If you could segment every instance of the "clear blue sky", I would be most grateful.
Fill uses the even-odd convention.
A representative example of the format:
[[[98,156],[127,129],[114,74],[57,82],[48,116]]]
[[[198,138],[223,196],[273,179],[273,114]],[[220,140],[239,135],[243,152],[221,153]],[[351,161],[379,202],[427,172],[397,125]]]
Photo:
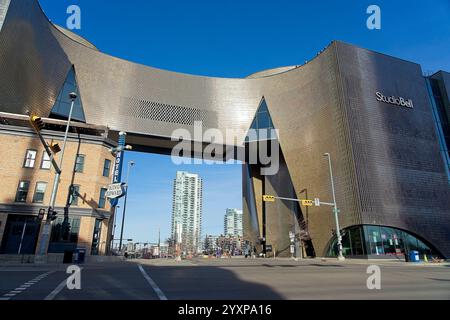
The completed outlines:
[[[103,52],[146,65],[175,71],[202,75],[228,77],[243,77],[254,72],[279,66],[298,65],[311,58],[333,40],[342,40],[363,47],[419,63],[425,72],[442,70],[450,71],[450,0],[423,1],[419,0],[378,0],[374,1],[358,0],[323,1],[281,0],[160,0],[156,1],[146,0],[113,1],[101,0],[40,0],[44,10],[54,23],[65,25],[67,5],[78,4],[82,12],[82,29],[76,32],[91,41]],[[159,225],[164,240],[169,234],[171,207],[172,181],[178,168],[199,174],[204,178],[204,231],[219,234],[223,227],[223,215],[227,207],[241,208],[241,166],[185,166],[181,168],[172,165],[169,158],[153,155],[130,153],[127,158],[134,159],[137,163],[131,176],[131,186],[126,223],[125,235],[140,241],[156,241]],[[366,28],[366,8],[372,4],[380,5],[382,15],[382,29],[371,31]]]

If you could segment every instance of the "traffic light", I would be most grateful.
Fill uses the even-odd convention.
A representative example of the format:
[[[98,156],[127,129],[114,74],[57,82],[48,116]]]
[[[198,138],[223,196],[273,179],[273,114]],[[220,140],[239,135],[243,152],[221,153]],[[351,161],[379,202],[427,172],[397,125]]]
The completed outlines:
[[[43,208],[39,210],[38,216],[38,220],[43,220],[43,219],[45,215],[45,209]]]
[[[50,148],[54,154],[56,154],[60,152],[61,150],[61,149],[58,143],[54,142],[52,142],[49,147],[50,147]]]
[[[52,221],[56,220],[57,216],[58,213],[51,208],[48,209],[47,217],[47,221]]]
[[[263,195],[263,201],[266,202],[275,202],[275,197],[271,195]]]
[[[42,118],[36,115],[32,115],[31,117],[30,115],[30,121],[32,125],[37,132],[41,131],[44,127],[45,125],[43,121],[42,122]]]

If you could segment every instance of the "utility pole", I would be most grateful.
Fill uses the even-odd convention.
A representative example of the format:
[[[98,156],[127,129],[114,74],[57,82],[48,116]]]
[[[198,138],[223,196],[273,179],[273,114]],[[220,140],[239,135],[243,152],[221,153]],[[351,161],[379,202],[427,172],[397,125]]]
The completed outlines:
[[[160,243],[161,245],[160,238],[160,228],[158,228],[158,248],[159,258],[161,258],[161,247]]]
[[[338,256],[338,260],[345,260],[345,258],[343,255],[342,241],[342,237],[340,231],[339,221],[338,216],[338,210],[336,202],[335,190],[333,177],[331,161],[331,157],[329,153],[325,153],[324,156],[328,158],[329,169],[331,182],[333,201],[333,210],[336,226],[336,231],[338,250],[339,251]]]
[[[54,211],[57,193],[59,185],[60,180],[64,154],[68,136],[69,129],[73,111],[74,103],[78,95],[74,92],[70,92],[69,97],[71,100],[71,104],[65,132],[61,154],[58,166],[55,166],[54,160],[52,161],[55,167],[56,174],[55,175],[54,180],[47,217],[46,221],[44,225],[39,246],[39,255],[42,256],[46,254],[48,248],[48,244],[50,237],[52,220],[56,219],[56,215]],[[41,143],[43,141],[43,137],[38,133],[41,139]],[[47,146],[47,145],[44,140],[44,145]],[[48,154],[48,148],[46,148],[47,152]]]
[[[266,201],[263,201],[262,204],[262,250],[264,258],[265,258],[267,253],[266,251],[267,247],[266,246],[267,242],[266,235]],[[262,181],[262,186],[263,194],[265,194],[266,185],[265,176],[263,176]]]
[[[135,162],[133,161],[129,161],[128,164],[126,181],[125,190],[125,195],[123,213],[121,225],[121,232],[119,246],[119,250],[122,251],[122,241],[123,237],[124,225],[126,210],[127,200],[128,190],[128,186],[130,170],[131,167],[134,166]]]

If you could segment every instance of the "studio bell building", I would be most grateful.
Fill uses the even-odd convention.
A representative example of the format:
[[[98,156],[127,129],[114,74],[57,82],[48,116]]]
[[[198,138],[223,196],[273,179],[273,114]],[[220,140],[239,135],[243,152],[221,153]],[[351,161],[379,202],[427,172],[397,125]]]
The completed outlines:
[[[127,132],[127,142],[137,151],[170,154],[176,142],[171,139],[172,132],[181,128],[193,132],[195,123],[201,121],[203,131],[213,128],[243,132],[237,139],[225,140],[223,147],[225,161],[227,150],[246,150],[257,141],[248,139],[246,133],[251,129],[276,129],[278,134],[265,137],[279,144],[279,168],[274,175],[262,175],[263,164],[243,161],[242,174],[244,239],[258,250],[276,252],[276,256],[290,256],[291,244],[290,233],[295,235],[297,246],[307,256],[336,256],[336,230],[332,207],[324,205],[306,207],[295,201],[278,199],[274,202],[263,202],[263,195],[297,199],[318,199],[332,203],[332,191],[328,161],[324,154],[329,153],[331,160],[344,255],[348,257],[382,258],[399,257],[412,250],[418,250],[422,256],[450,258],[450,164],[448,151],[450,140],[450,73],[442,71],[425,76],[418,64],[337,41],[332,42],[313,59],[300,66],[284,67],[259,72],[242,79],[205,77],[166,71],[133,63],[102,53],[90,42],[69,31],[50,22],[36,0],[0,0],[0,111],[4,114],[26,115],[30,111],[48,119],[67,117],[68,105],[56,104],[58,97],[65,96],[64,85],[69,74],[74,80],[80,101],[77,122],[107,127],[109,138],[116,141],[120,131]],[[202,150],[190,156],[202,157]]]

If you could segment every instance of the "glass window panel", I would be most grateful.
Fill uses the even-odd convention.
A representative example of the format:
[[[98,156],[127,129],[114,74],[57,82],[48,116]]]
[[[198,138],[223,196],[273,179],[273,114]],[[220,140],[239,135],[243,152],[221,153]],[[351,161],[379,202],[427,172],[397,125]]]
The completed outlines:
[[[350,229],[350,236],[351,240],[352,254],[355,255],[364,255],[364,252],[363,241],[361,237],[361,227],[356,227],[358,228],[354,228]]]
[[[15,201],[18,202],[26,202],[27,194],[28,196],[29,186],[29,181],[20,181],[16,195],[16,197]]]
[[[51,242],[55,243],[59,242],[76,244],[78,241],[79,226],[80,222],[80,218],[73,218],[69,217],[66,221],[60,217],[55,220],[53,224],[51,235]]]
[[[368,252],[368,254],[379,255],[384,254],[382,243],[380,228],[379,226],[365,226],[365,231],[366,245]]]
[[[50,169],[52,164],[51,163],[51,159],[49,155],[44,150],[41,165],[41,169],[46,169],[46,170]]]
[[[98,207],[101,208],[105,208],[106,202],[106,198],[105,196],[107,189],[103,188],[101,188],[100,193],[99,202]]]
[[[381,229],[380,227],[381,233],[382,244],[384,249],[384,253],[387,255],[396,255],[397,253],[396,248],[398,248],[399,247],[398,236],[392,228],[384,227],[382,227]]]
[[[269,128],[270,126],[269,114],[266,112],[262,113],[258,113],[257,119],[258,123],[258,128],[260,129],[265,128]]]
[[[29,168],[33,168],[35,163],[37,151],[35,150],[27,150],[26,153],[24,163],[24,167]]]
[[[85,118],[81,99],[77,85],[75,73],[72,67],[67,76],[64,84],[52,109],[52,114],[62,117],[68,118],[69,113],[71,104],[71,100],[69,96],[70,92],[74,92],[78,94],[78,96],[74,103],[74,107],[72,113],[72,119],[80,121],[85,122]]]
[[[107,159],[105,159],[103,171],[103,176],[105,177],[109,177],[110,173],[111,165],[111,160]]]
[[[47,183],[43,182],[39,182],[36,184],[35,193],[33,198],[33,202],[38,203],[43,203],[46,189],[47,185]]]
[[[80,190],[80,186],[78,185],[73,185],[73,189],[72,187],[73,192],[70,198],[70,204],[74,206],[77,206],[78,204],[79,194]]]
[[[263,99],[259,107],[258,112],[268,112],[268,109],[265,99]]]
[[[84,171],[84,167],[85,155],[77,155],[75,167],[75,172],[82,173]]]
[[[418,250],[418,247],[417,238],[409,234],[407,234],[406,237],[406,246],[408,250],[408,252],[414,250]]]
[[[348,231],[344,231],[344,233],[342,237],[342,248],[343,254],[344,256],[351,255],[351,246],[350,235]]]

